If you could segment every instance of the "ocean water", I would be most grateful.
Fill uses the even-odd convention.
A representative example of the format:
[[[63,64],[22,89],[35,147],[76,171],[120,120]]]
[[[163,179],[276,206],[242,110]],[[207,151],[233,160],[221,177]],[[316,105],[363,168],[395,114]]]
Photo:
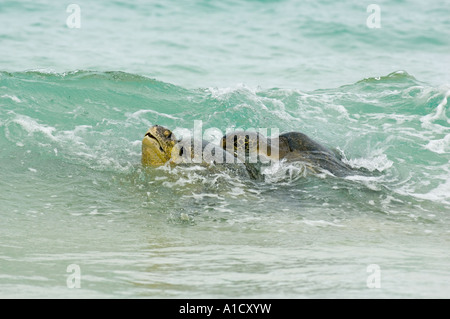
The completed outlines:
[[[68,4],[43,1],[1,1],[0,10],[0,298],[450,298],[450,6],[444,1],[379,1],[379,28],[371,28],[369,4],[358,1],[200,1],[78,1],[80,27],[72,28]],[[229,169],[208,169],[202,166],[143,168],[140,163],[141,140],[150,125],[164,125],[181,136],[194,129],[194,121],[202,121],[205,140],[219,140],[209,129],[224,132],[230,128],[277,128],[281,132],[300,131],[339,153],[347,164],[370,173],[345,177],[308,173],[301,164],[274,164],[264,170],[265,181],[254,181]]]

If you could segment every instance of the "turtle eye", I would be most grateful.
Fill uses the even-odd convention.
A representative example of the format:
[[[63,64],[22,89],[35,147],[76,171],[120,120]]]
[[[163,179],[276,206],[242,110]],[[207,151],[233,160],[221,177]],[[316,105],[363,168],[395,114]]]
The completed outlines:
[[[170,139],[172,137],[172,133],[171,131],[167,137]]]

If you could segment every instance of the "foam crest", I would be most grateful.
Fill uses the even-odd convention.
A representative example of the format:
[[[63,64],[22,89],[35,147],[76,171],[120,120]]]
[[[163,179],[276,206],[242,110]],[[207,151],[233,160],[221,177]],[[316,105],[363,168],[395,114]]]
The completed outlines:
[[[264,177],[265,182],[270,183],[290,183],[295,181],[301,178],[306,176],[308,172],[308,167],[306,163],[298,162],[288,163],[284,161],[277,162],[272,162],[267,166],[262,168],[261,172]]]
[[[35,133],[41,133],[43,134],[52,140],[56,140],[56,139],[53,135],[53,134],[56,130],[56,128],[48,125],[37,123],[39,122],[30,117],[23,115],[17,115],[15,119],[12,120],[12,122],[17,124],[21,126],[26,132],[31,135]]]
[[[130,117],[128,118],[137,119],[142,119],[142,116],[145,114],[150,113],[158,116],[167,118],[173,120],[181,120],[181,118],[167,114],[158,112],[150,109],[146,109],[148,110],[140,110],[128,115]]]
[[[430,201],[442,203],[450,206],[450,175],[446,176],[442,176],[443,180],[438,186],[425,193],[419,193],[412,189],[401,189],[397,190],[398,193],[408,195],[417,198]]]
[[[243,94],[247,96],[250,95],[255,95],[258,91],[257,89],[253,89],[249,87],[242,83],[238,84],[234,87],[224,87],[226,88],[211,87],[206,89],[206,92],[210,94],[213,99],[222,100],[227,100],[233,95],[237,93]]]
[[[346,159],[342,159],[343,162],[351,166],[352,168],[359,169],[363,168],[368,170],[371,172],[377,171],[382,172],[387,170],[393,166],[394,162],[388,159],[388,157],[384,154],[383,154],[370,158],[362,158]]]
[[[23,102],[17,97],[18,96],[5,94],[0,97],[2,98],[6,98],[12,100],[14,102],[19,103]]]
[[[431,140],[425,147],[427,149],[438,154],[443,154],[450,153],[450,134],[447,134],[444,138],[435,140]]]
[[[304,219],[306,220],[302,220],[302,224],[303,223],[309,226],[316,227],[330,227],[328,226],[335,227],[344,227],[344,225],[326,221],[322,220],[310,220]]]
[[[437,106],[434,112],[423,116],[420,120],[422,123],[422,127],[433,131],[441,133],[450,130],[450,127],[445,127],[441,125],[433,122],[441,120],[450,124],[450,120],[446,114],[446,107],[448,102],[448,98],[450,95],[450,89],[445,94],[443,99]]]

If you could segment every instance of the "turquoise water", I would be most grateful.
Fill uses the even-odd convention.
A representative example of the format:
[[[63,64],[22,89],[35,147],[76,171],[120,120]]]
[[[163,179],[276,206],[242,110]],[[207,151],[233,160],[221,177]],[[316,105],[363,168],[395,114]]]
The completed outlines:
[[[367,28],[367,4],[355,1],[344,4],[330,1],[166,1],[162,2],[79,1],[81,28],[70,29],[66,24],[68,4],[42,1],[3,1],[0,7],[0,247],[0,297],[51,298],[234,298],[450,298],[450,79],[450,8],[445,3],[412,1],[380,2],[382,24],[380,29]],[[228,170],[209,170],[199,166],[143,169],[140,164],[141,139],[150,125],[158,124],[173,129],[180,136],[193,129],[194,121],[202,120],[204,131],[212,127],[224,132],[229,128],[277,128],[282,132],[298,130],[340,153],[349,165],[369,171],[370,175],[344,177],[306,173],[301,164],[272,165],[265,170],[265,181],[255,181]],[[78,266],[80,288],[70,288],[70,265]],[[372,288],[369,281],[378,274],[379,288]],[[370,265],[376,265],[381,272],[372,274]],[[216,142],[218,138],[207,134],[203,137]]]

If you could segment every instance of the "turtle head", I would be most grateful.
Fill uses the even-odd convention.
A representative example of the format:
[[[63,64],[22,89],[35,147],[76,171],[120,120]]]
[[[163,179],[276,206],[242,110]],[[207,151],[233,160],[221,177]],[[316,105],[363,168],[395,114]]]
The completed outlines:
[[[176,143],[176,139],[174,135],[171,131],[164,127],[156,125],[150,128],[146,133],[142,142],[142,164],[146,166],[160,166],[171,160],[172,150]]]

